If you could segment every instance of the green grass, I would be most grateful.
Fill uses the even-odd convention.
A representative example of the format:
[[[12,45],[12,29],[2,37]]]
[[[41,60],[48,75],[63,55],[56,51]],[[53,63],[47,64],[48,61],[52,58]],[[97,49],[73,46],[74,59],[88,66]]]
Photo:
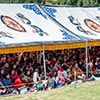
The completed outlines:
[[[32,92],[30,93],[18,95],[5,97],[1,96],[0,95],[0,100],[100,100],[100,81],[97,81],[93,82],[88,82],[79,84],[78,83],[76,88],[75,89],[73,85],[64,86],[64,87],[56,89],[50,90],[42,91],[35,93]]]

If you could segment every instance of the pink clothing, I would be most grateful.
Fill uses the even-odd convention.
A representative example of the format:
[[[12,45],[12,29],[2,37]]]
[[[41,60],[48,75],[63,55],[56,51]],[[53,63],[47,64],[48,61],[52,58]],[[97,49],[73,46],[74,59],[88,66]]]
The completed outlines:
[[[65,84],[65,79],[61,71],[59,69],[58,74],[58,76],[60,79],[59,83],[63,85]]]

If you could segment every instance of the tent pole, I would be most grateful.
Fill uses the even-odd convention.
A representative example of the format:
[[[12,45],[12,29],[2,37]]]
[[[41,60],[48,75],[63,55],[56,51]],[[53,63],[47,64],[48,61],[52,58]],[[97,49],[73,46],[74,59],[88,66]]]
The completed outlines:
[[[45,81],[46,79],[46,69],[45,56],[45,52],[44,41],[43,43],[43,59],[44,67],[44,71]]]
[[[86,55],[86,76],[88,79],[88,41],[86,39],[86,45],[85,49]]]

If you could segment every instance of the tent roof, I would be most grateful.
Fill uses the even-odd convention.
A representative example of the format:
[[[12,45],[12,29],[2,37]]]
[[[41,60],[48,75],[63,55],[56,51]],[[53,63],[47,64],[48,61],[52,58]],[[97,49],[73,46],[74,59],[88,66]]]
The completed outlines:
[[[41,44],[43,42],[49,43],[54,42],[60,42],[58,41],[65,42],[71,42],[80,41],[80,38],[75,35],[69,31],[64,28],[60,26],[52,20],[50,18],[37,4],[33,3],[31,4],[0,4],[0,46],[21,46],[26,45]]]
[[[77,35],[81,38],[85,39],[86,40],[96,40],[100,39],[100,7],[76,7],[60,6],[49,6],[43,5],[42,7],[47,14],[52,17],[52,20],[53,18],[56,22],[61,23],[59,24],[69,30],[76,35]]]
[[[85,42],[81,42],[86,40],[89,41],[88,45],[91,46],[98,46],[100,43],[100,8],[98,7],[92,7],[86,8],[80,7],[76,7],[56,6],[51,6],[41,5],[43,6],[33,3],[31,4],[0,4],[0,54],[20,52],[35,51],[43,50],[42,49],[41,43],[45,43],[45,49],[48,50],[68,49],[71,48],[81,48],[85,47]]]

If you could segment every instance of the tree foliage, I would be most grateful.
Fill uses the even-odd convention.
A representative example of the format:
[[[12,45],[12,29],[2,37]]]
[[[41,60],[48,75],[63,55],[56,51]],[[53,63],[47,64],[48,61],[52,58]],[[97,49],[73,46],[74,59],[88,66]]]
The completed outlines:
[[[42,4],[50,4],[63,5],[77,6],[100,6],[100,0],[0,0],[0,3],[33,3],[34,2]]]
[[[60,5],[65,5],[78,6],[99,6],[100,5],[100,1],[98,0],[57,0],[57,2],[56,3]]]

